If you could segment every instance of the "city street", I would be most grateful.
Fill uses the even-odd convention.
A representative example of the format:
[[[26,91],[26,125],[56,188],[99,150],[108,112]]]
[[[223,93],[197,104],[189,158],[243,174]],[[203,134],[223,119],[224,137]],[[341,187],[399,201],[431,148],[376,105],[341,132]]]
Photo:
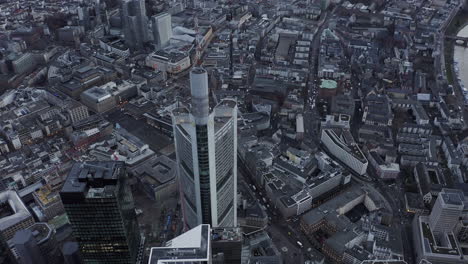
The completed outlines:
[[[284,258],[285,263],[304,263],[307,253],[307,249],[312,247],[307,238],[300,229],[298,220],[294,222],[291,220],[286,221],[271,205],[267,206],[262,200],[263,196],[258,193],[261,192],[265,193],[259,186],[255,186],[257,191],[253,191],[260,204],[267,208],[266,212],[271,220],[266,230],[270,235],[273,241]],[[239,176],[243,178],[249,185],[255,185],[248,170],[246,168],[241,159],[238,157],[238,162]],[[302,247],[299,246],[298,241],[302,244]]]
[[[372,169],[368,169],[368,173],[374,180],[373,186],[374,186],[390,205],[393,215],[393,224],[396,230],[400,230],[400,235],[402,242],[404,255],[404,259],[411,263],[414,258],[414,253],[413,244],[411,238],[411,221],[412,215],[406,213],[404,209],[405,208],[404,193],[404,189],[400,181],[391,187],[385,185],[382,181],[375,173]]]

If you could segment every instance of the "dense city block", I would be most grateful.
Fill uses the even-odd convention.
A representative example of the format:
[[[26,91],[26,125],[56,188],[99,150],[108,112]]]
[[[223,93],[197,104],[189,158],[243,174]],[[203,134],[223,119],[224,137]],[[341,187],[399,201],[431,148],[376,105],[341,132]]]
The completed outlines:
[[[468,264],[468,0],[15,0],[0,0],[0,263],[15,264],[329,264]]]

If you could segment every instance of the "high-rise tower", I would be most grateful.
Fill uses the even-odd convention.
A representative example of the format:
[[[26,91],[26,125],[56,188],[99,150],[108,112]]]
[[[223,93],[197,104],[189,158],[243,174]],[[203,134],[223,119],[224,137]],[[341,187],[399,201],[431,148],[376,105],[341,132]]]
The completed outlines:
[[[190,74],[190,79],[192,102],[191,111],[185,108],[178,108],[173,111],[173,124],[182,206],[186,227],[192,228],[200,224],[210,224],[215,227],[237,226],[236,200],[237,184],[237,107],[236,101],[229,99],[224,99],[210,111],[207,72],[201,68],[194,68]]]
[[[172,37],[172,24],[171,15],[167,13],[162,13],[151,17],[152,26],[152,30],[154,42],[157,48],[162,48],[166,46],[169,42],[171,37]]]
[[[148,18],[146,14],[145,0],[123,0],[122,5],[122,14],[121,18],[123,23],[123,27],[125,42],[131,49],[139,49],[143,47],[144,43],[148,41]]]
[[[459,221],[464,207],[463,196],[459,191],[451,189],[442,189],[442,191],[440,192],[429,217],[429,225],[434,234],[438,235],[442,233],[449,233],[454,231],[455,227]]]
[[[140,239],[140,233],[138,227],[133,199],[127,180],[127,175],[124,162],[113,161],[99,162],[75,163],[72,168],[64,184],[60,195],[70,222],[74,236],[79,245],[83,263],[133,264],[136,260]]]

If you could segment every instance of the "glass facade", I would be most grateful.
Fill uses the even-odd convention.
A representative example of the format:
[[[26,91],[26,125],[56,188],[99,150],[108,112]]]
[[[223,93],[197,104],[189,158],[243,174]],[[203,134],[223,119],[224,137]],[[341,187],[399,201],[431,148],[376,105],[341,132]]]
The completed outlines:
[[[126,264],[135,263],[139,246],[140,238],[133,199],[129,186],[126,183],[127,175],[124,167],[116,168],[117,180],[94,186],[92,181],[88,182],[87,191],[79,193],[69,193],[62,191],[61,194],[65,209],[73,230],[73,234],[80,246],[80,250],[84,263],[89,263],[98,264],[102,263],[111,264]]]
[[[211,215],[210,180],[209,163],[208,140],[208,132],[206,124],[201,126],[196,126],[197,144],[198,159],[200,180],[200,191],[202,210],[202,221],[207,224],[211,224],[212,220]]]

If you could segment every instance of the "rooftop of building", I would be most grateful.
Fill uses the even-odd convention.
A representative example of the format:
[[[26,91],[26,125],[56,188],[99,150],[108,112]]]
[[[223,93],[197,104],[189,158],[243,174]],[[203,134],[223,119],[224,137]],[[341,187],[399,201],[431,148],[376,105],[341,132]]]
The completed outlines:
[[[355,143],[349,130],[343,129],[325,129],[321,132],[327,134],[335,144],[345,151],[352,155],[359,160],[364,163],[368,162],[367,161],[366,157],[364,155],[361,150],[356,143]]]
[[[112,95],[108,90],[103,88],[104,87],[94,87],[92,88],[91,88],[82,93],[81,97],[87,97],[96,102],[97,103],[98,103],[112,97]]]
[[[245,236],[243,245],[242,254],[243,264],[245,258],[248,258],[251,262],[256,263],[264,263],[273,264],[280,263],[280,259],[281,255],[277,248],[276,248],[267,232],[262,229],[258,230],[260,231],[253,232]]]
[[[120,174],[124,167],[124,163],[117,161],[91,161],[89,162],[78,162],[74,163],[62,188],[61,193],[66,194],[81,193],[81,194],[90,198],[108,197],[114,195],[115,185],[117,185]]]
[[[125,141],[128,142],[127,145],[129,145],[131,151],[133,152],[131,147],[135,148],[135,151],[142,148],[146,146],[147,144],[145,143],[139,138],[129,132],[125,129],[119,125],[117,125],[114,131],[115,134],[119,137],[121,142]]]
[[[15,191],[5,191],[0,193],[0,217],[1,215],[0,222],[0,230],[4,230],[9,228],[22,221],[30,217],[32,217],[27,208],[18,195]]]
[[[130,171],[138,177],[142,177],[143,181],[149,184],[154,188],[161,186],[175,179],[176,177],[176,166],[175,162],[166,156],[154,156],[142,162]]]
[[[253,113],[248,113],[242,114],[242,118],[244,119],[244,122],[251,123],[259,123],[268,122],[270,118],[270,117],[267,113],[261,112],[251,112]]]
[[[188,53],[178,50],[173,47],[168,47],[168,48],[160,50],[157,51],[149,55],[156,59],[159,59],[165,61],[169,61],[173,63],[176,63],[188,57]]]
[[[228,228],[224,228],[218,227],[220,228],[213,228],[211,234],[211,238],[212,242],[233,241],[242,241],[242,234],[240,228],[236,227]]]
[[[237,103],[235,99],[230,99],[226,98],[221,100],[215,107],[213,111],[214,112],[215,128],[216,131],[221,128],[228,122],[232,119],[234,113],[237,109]]]
[[[455,206],[464,206],[464,195],[462,191],[454,189],[448,189],[444,188],[440,194],[440,196],[443,200],[445,204]]]
[[[446,255],[454,257],[459,256],[461,252],[456,241],[456,239],[453,233],[445,234],[448,240],[445,246],[439,245],[430,227],[429,222],[429,218],[426,216],[420,216],[417,220],[416,224],[418,225],[419,237],[422,241],[422,250],[427,254],[442,255]]]
[[[318,207],[308,212],[302,216],[302,222],[310,225],[314,225],[325,219],[329,220],[330,222],[334,221],[335,222],[341,218],[337,211],[340,208],[359,197],[365,195],[366,191],[361,187],[356,185],[352,185],[347,191],[343,193],[324,203]]]
[[[166,247],[153,247],[151,250],[148,264],[162,264],[168,261],[173,261],[200,262],[207,261],[211,258],[210,254],[211,234],[210,226],[206,224],[202,224],[190,230],[171,240],[166,243]]]
[[[28,231],[26,232],[31,232],[31,233],[35,240],[38,245],[39,245],[50,239],[54,232],[54,229],[46,223],[39,222],[41,223],[36,223],[24,230]],[[20,234],[17,237],[18,233],[17,231],[17,235],[16,235],[7,243],[23,242],[21,241],[27,238],[24,234]]]
[[[326,79],[322,79],[321,82],[320,88],[323,89],[336,89],[337,87],[337,82],[333,80]]]
[[[54,191],[51,187],[50,185],[45,185],[33,194],[40,202],[43,206],[46,206],[52,203],[54,203],[60,201],[60,198],[58,192]]]

